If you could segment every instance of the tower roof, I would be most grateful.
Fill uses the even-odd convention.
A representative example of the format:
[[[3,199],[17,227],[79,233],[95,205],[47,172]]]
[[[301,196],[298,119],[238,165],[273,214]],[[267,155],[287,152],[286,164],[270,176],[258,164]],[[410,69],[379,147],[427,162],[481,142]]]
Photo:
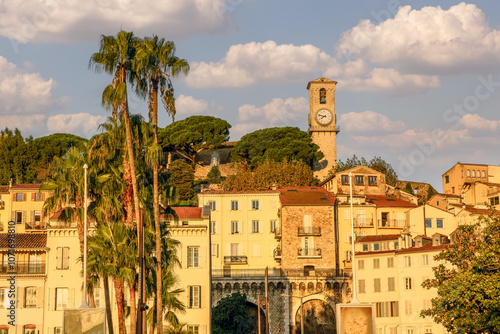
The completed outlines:
[[[335,81],[324,77],[320,77],[320,78],[313,80],[308,83],[307,88],[309,90],[312,83],[313,84],[319,83],[324,84],[332,84],[336,85],[338,83]]]

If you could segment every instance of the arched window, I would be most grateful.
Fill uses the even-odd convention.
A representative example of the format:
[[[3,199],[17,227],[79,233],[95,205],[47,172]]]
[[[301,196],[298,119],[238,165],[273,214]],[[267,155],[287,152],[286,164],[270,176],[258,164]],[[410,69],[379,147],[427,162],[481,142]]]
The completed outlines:
[[[220,157],[218,153],[219,152],[214,151],[211,156],[211,164],[209,165],[214,166],[218,166],[220,163]]]
[[[467,174],[466,172],[467,177],[468,177],[472,176],[470,175],[470,171],[471,170],[467,169]]]
[[[475,177],[475,170],[472,170],[472,177]]]
[[[319,92],[320,92],[320,104],[326,104],[326,89],[322,88],[321,88]]]
[[[482,178],[483,178],[487,177],[485,176],[485,172],[483,169],[482,174]]]
[[[481,176],[480,172],[481,171],[477,170],[477,177],[480,178]]]

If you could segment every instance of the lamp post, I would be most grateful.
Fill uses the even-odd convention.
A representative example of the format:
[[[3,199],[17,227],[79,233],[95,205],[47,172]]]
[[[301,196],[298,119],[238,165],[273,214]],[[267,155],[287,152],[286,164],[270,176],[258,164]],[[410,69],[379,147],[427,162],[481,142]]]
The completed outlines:
[[[281,294],[281,296],[291,297],[294,298],[300,298],[301,317],[301,334],[304,334],[304,312],[303,303],[303,299],[310,296],[321,293],[323,291],[319,291],[303,296],[297,296],[285,294]]]
[[[355,236],[354,231],[353,208],[353,198],[352,193],[353,195],[352,182],[352,174],[353,173],[349,172],[350,197],[350,209],[351,231],[351,258],[352,264],[353,286],[353,296],[351,302],[351,304],[357,304],[360,302],[357,298],[356,289],[356,284],[355,261]]]
[[[88,165],[85,163],[83,167],[84,171],[84,251],[83,258],[84,256],[83,280],[83,294],[82,303],[80,307],[78,307],[82,309],[89,308],[87,301],[87,196],[87,175]]]

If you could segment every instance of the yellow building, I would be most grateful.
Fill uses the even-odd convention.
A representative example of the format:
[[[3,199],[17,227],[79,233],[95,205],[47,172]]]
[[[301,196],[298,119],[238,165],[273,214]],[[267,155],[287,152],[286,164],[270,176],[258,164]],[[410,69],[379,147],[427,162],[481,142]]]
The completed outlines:
[[[222,271],[227,275],[235,276],[248,270],[254,269],[273,268],[277,267],[277,263],[274,258],[274,252],[278,245],[275,234],[280,232],[277,228],[279,224],[279,191],[270,190],[257,192],[249,191],[236,192],[208,191],[198,195],[200,206],[209,205],[211,209],[211,220],[210,224],[212,257],[212,268],[216,275],[222,275]]]
[[[449,235],[454,231],[455,231],[459,224],[455,217],[455,215],[449,211],[429,204],[426,204],[409,210],[409,232],[413,235],[420,235],[431,236],[435,233],[439,233],[445,235]]]
[[[186,305],[186,313],[177,315],[181,323],[187,324],[187,329],[199,334],[204,334],[211,333],[210,313],[211,309],[210,270],[210,244],[209,221],[209,212],[203,212],[203,208],[197,207],[173,207],[179,220],[170,220],[168,229],[171,237],[181,243],[179,251],[180,267],[175,269],[174,274],[179,278],[179,285],[173,288],[179,288],[184,291],[177,297]]]
[[[456,164],[442,175],[443,189],[443,193],[448,194],[452,194],[459,195],[461,194],[464,183],[472,183],[476,181],[480,181],[489,182],[488,165],[480,164],[466,164],[458,162]]]

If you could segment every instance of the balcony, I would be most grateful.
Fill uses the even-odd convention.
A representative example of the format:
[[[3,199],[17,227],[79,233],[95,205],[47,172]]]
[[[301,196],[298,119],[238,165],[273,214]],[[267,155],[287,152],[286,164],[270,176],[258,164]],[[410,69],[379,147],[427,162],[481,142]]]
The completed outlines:
[[[47,229],[47,225],[46,222],[37,221],[35,222],[26,222],[25,225],[25,231],[30,231],[45,230]]]
[[[406,225],[406,220],[404,219],[379,219],[378,222],[378,227],[381,228],[404,228]]]
[[[307,276],[305,274],[304,269],[290,268],[268,268],[268,277],[329,277],[350,278],[351,274],[340,269],[330,268],[315,268],[314,272],[309,272]],[[224,269],[212,269],[212,278],[222,278],[226,279],[227,277],[238,278],[265,278],[265,268],[245,269],[231,269],[230,270]]]
[[[4,275],[6,274],[10,275],[15,274],[20,275],[24,274],[35,275],[45,274],[45,262],[39,262],[31,263],[23,261],[17,261],[11,265],[12,267],[8,264],[0,266],[0,275]]]
[[[280,248],[276,248],[276,250],[275,248],[273,253],[274,257],[274,261],[275,260],[279,262],[281,261],[282,255],[282,250]]]
[[[0,201],[0,210],[4,210],[5,208],[5,202],[1,200]]]
[[[298,257],[301,258],[321,258],[321,249],[319,248],[298,248]]]
[[[321,227],[316,226],[314,227],[298,227],[298,236],[321,236]]]
[[[374,226],[373,219],[371,218],[354,218],[353,221],[354,227],[372,227]]]
[[[248,264],[247,256],[242,255],[240,256],[224,256],[224,264],[227,265],[244,265]]]
[[[276,226],[274,233],[275,235],[275,239],[281,239],[282,235],[281,226]]]

